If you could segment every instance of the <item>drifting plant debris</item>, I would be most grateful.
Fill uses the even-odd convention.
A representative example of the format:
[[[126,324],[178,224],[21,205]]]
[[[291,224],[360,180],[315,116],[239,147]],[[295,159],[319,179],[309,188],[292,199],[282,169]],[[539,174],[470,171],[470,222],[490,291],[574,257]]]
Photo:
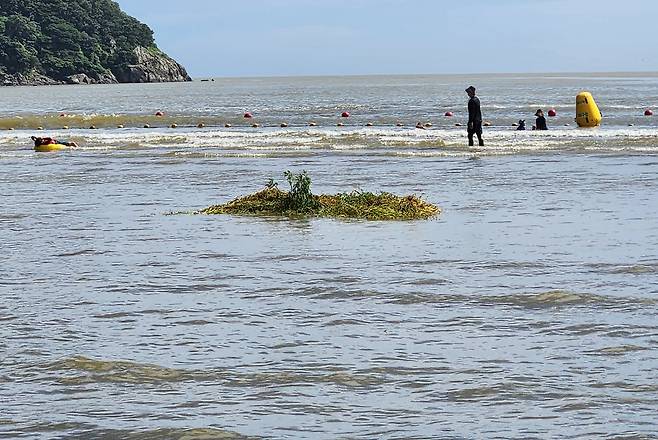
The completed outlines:
[[[209,207],[197,212],[197,214],[217,215],[222,214],[280,216],[299,216],[345,218],[375,220],[404,220],[427,219],[437,216],[441,212],[438,207],[414,195],[400,196],[385,192],[379,194],[357,191],[332,195],[313,195],[310,189],[312,181],[305,171],[298,175],[287,170],[284,174],[291,188],[289,192],[280,190],[274,181],[270,180],[265,189],[250,195],[238,198],[228,203]]]

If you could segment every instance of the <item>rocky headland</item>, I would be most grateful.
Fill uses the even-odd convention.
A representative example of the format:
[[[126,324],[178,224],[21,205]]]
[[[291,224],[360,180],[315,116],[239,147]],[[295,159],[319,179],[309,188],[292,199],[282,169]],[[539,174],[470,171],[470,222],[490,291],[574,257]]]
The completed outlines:
[[[158,48],[155,43],[152,30],[146,25],[124,13],[115,2],[108,0],[91,0],[79,3],[76,8],[60,7],[52,3],[64,3],[64,0],[24,0],[0,5],[0,86],[28,86],[70,84],[101,84],[175,82],[192,81],[185,68]]]

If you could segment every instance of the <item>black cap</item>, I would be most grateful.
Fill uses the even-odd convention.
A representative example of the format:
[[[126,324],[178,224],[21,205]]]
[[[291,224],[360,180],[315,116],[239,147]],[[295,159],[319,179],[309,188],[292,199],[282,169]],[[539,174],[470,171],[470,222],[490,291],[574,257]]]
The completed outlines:
[[[468,94],[468,92],[472,92],[475,93],[476,89],[474,86],[470,86],[465,90]]]

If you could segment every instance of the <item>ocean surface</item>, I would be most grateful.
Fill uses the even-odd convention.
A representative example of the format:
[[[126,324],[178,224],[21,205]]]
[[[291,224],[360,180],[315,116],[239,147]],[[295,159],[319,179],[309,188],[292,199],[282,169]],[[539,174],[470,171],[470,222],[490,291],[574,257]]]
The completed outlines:
[[[658,117],[642,116],[647,107],[658,113],[658,74],[626,74],[346,77],[217,79],[181,84],[0,88],[0,438],[55,439],[658,439]],[[310,173],[315,194],[367,190],[419,195],[443,208],[441,216],[429,221],[390,222],[166,214],[193,211],[259,190],[272,178],[285,190],[285,170]],[[466,86],[477,86],[485,119],[485,147],[466,147]],[[604,115],[602,128],[575,128],[575,94],[590,90]],[[80,148],[54,153],[34,153],[29,136],[42,134],[77,142]],[[536,108],[557,109],[547,132],[517,132],[512,124],[523,118],[530,128]],[[414,129],[417,122],[432,124],[427,130]]]

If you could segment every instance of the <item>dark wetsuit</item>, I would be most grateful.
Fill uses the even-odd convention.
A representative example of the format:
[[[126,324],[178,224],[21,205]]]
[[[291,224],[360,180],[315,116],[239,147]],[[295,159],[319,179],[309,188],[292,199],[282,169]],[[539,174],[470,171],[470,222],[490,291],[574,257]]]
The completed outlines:
[[[536,120],[536,130],[548,130],[548,129],[545,117],[543,116],[539,116]]]
[[[468,126],[468,132],[469,146],[474,146],[473,135],[477,133],[478,140],[480,146],[484,146],[484,142],[482,138],[482,115],[480,105],[480,100],[475,95],[469,99],[468,106],[469,117]]]

